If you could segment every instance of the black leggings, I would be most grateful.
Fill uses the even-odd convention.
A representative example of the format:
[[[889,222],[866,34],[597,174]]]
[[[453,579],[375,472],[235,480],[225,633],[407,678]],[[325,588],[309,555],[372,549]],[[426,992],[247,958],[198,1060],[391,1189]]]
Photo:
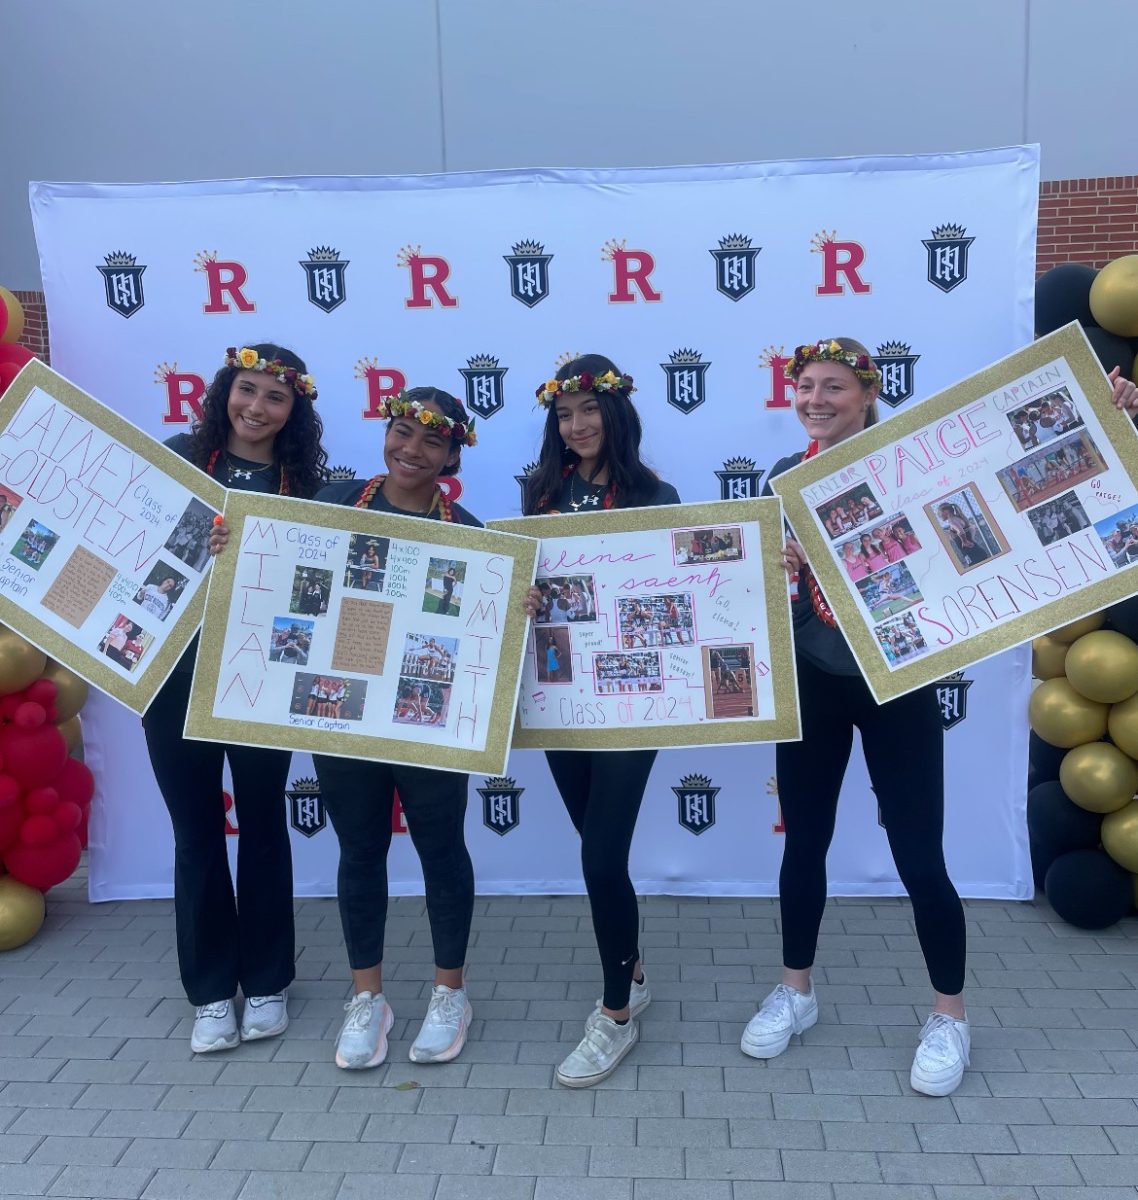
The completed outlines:
[[[636,896],[629,874],[630,847],[645,788],[656,754],[656,750],[604,751],[548,751],[546,755],[556,786],[582,841],[582,867],[604,979],[604,1006],[617,1012],[628,1005],[635,964],[638,958],[639,915]]]
[[[829,674],[799,656],[797,669],[802,719],[802,741],[776,746],[777,783],[786,838],[779,882],[784,966],[800,971],[814,964],[818,934],[827,895],[826,856],[834,831],[838,799],[851,748],[854,726],[860,730],[866,763],[898,874],[912,901],[916,930],[934,990],[951,996],[963,991],[966,953],[965,921],[961,902],[948,876],[943,855],[943,729],[932,686],[878,706],[862,677]]]
[[[397,788],[406,819],[408,831],[423,868],[427,909],[436,966],[447,971],[464,967],[473,912],[474,880],[472,863],[463,838],[469,776],[465,774],[313,754],[322,797],[339,842],[338,901],[350,968],[366,970],[382,963],[388,899],[387,855],[391,844],[393,800]]]
[[[174,890],[177,946],[181,978],[189,1001],[197,1006],[234,997],[239,986],[246,997],[279,993],[294,980],[294,930],[291,851],[285,794],[290,752],[183,739],[182,731],[189,702],[191,672],[177,668],[159,691],[142,719],[147,745],[156,780],[171,817],[175,841]],[[235,899],[226,842],[222,776],[225,758],[229,761],[240,834],[237,840],[237,891]]]

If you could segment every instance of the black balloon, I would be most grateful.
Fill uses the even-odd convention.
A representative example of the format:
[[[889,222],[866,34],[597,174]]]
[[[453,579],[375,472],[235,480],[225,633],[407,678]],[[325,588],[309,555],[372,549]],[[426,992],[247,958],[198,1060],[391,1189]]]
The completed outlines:
[[[1129,378],[1134,359],[1129,342],[1124,338],[1097,327],[1088,327],[1084,330],[1104,370],[1108,373],[1116,367],[1120,369],[1123,376]]]
[[[1058,780],[1062,761],[1068,751],[1064,748],[1052,746],[1032,730],[1029,734],[1029,765],[1037,783],[1052,780]]]
[[[1097,268],[1077,263],[1065,263],[1052,268],[1036,280],[1035,299],[1035,325],[1038,336],[1048,334],[1074,320],[1088,327],[1095,324],[1089,302],[1090,288],[1098,273]]]
[[[1129,914],[1132,907],[1132,889],[1130,873],[1113,861],[1102,849],[1082,849],[1072,851],[1057,858],[1046,873],[1045,886],[1046,897],[1058,916],[1069,923],[1083,929],[1105,929]]]
[[[1042,887],[1048,870],[1055,860],[1073,850],[1094,848],[1099,845],[1102,815],[1084,810],[1068,798],[1057,780],[1038,784],[1030,790],[1027,800],[1027,823],[1033,875],[1037,886]]]
[[[1138,642],[1138,596],[1134,596],[1113,605],[1107,611],[1107,627],[1123,634]]]

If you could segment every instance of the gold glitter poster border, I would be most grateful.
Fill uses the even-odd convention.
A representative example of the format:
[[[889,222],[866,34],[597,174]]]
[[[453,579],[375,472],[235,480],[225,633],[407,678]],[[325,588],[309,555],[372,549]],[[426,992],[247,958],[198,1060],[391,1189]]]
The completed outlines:
[[[828,543],[816,526],[802,492],[826,477],[896,443],[930,423],[953,414],[1019,378],[1064,357],[1132,485],[1138,488],[1138,440],[1132,420],[1110,402],[1111,388],[1082,328],[1073,322],[920,403],[772,479],[771,487],[784,501],[788,521],[805,550],[823,592],[878,703],[884,703],[1133,595],[1138,588],[1134,566],[992,629],[940,650],[931,650],[917,660],[891,672],[844,579]]]
[[[206,600],[205,615],[185,730],[186,737],[489,775],[504,773],[509,754],[525,644],[527,619],[522,605],[535,573],[538,548],[537,541],[486,529],[310,501],[237,491],[229,493],[224,515],[230,530],[230,547],[215,559]],[[486,741],[484,750],[424,743],[416,740],[220,718],[213,714],[228,621],[233,610],[238,554],[247,522],[258,518],[324,528],[347,534],[362,533],[457,551],[473,551],[500,556],[512,562],[510,589],[504,599],[505,613]],[[415,603],[412,599],[393,602],[396,606]]]
[[[676,722],[656,727],[609,729],[532,729],[522,726],[519,712],[513,745],[520,749],[615,750],[633,748],[680,748],[799,740],[801,733],[788,588],[781,560],[783,509],[777,497],[752,500],[706,502],[570,515],[560,514],[490,521],[489,528],[547,540],[565,537],[684,530],[699,526],[745,525],[758,528],[760,552],[756,560],[760,568],[769,639],[768,656],[772,673],[775,710],[771,718]]]
[[[5,594],[0,592],[0,621],[95,687],[138,714],[144,713],[188,646],[201,623],[205,609],[208,580],[197,588],[191,601],[176,615],[162,646],[150,659],[135,683],[125,679],[103,663],[98,656],[62,635]],[[129,449],[131,453],[151,464],[159,473],[175,480],[209,508],[222,511],[227,490],[209,476],[37,359],[24,367],[0,399],[0,433],[8,429],[24,401],[37,389]]]

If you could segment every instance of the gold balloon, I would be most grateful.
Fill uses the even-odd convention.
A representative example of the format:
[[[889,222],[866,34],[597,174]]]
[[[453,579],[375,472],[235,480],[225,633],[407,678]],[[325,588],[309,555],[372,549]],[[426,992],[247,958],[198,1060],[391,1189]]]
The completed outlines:
[[[1114,745],[1104,741],[1077,746],[1064,755],[1060,768],[1060,782],[1064,792],[1074,803],[1091,812],[1108,813],[1122,808],[1133,799],[1138,788],[1138,765]]]
[[[5,287],[0,287],[0,343],[17,343],[23,332],[25,320],[22,305],[15,295]]]
[[[1128,699],[1111,707],[1108,718],[1108,730],[1110,738],[1121,750],[1132,758],[1138,758],[1138,696],[1133,696]]]
[[[1070,645],[1065,662],[1065,672],[1068,680],[1078,692],[1090,699],[1110,704],[1121,702],[1138,691],[1138,647],[1130,637],[1116,631],[1103,629],[1086,634]]]
[[[46,668],[42,672],[44,678],[52,680],[57,685],[57,694],[55,702],[57,713],[57,724],[62,724],[78,714],[87,699],[89,690],[88,683],[57,662],[48,659]]]
[[[1104,704],[1089,700],[1074,689],[1066,678],[1054,678],[1038,684],[1032,693],[1029,703],[1029,722],[1032,729],[1045,741],[1054,746],[1068,749],[1082,744],[1099,740],[1106,731],[1109,707]]]
[[[58,727],[66,742],[68,753],[72,754],[78,749],[82,749],[82,732],[80,719],[77,715],[59,723]]]
[[[0,696],[20,691],[38,678],[44,670],[47,660],[43,652],[9,629],[0,629]]]
[[[1089,301],[1092,314],[1097,324],[1112,333],[1125,338],[1138,337],[1138,255],[1131,254],[1121,257],[1109,263],[1101,269],[1091,285]]]
[[[10,876],[5,876],[0,879],[0,951],[11,950],[23,945],[33,938],[43,924],[45,913],[44,895],[37,889],[17,881]]]
[[[1049,636],[1053,641],[1069,644],[1088,633],[1101,628],[1105,622],[1106,616],[1105,612],[1097,612],[1051,632]]]
[[[1068,644],[1053,640],[1048,634],[1035,639],[1032,643],[1032,672],[1034,677],[1042,680],[1059,677],[1065,675],[1065,659],[1068,649]]]
[[[1101,834],[1103,847],[1112,859],[1131,872],[1138,872],[1138,801],[1133,801],[1122,809],[1108,814],[1103,819]]]

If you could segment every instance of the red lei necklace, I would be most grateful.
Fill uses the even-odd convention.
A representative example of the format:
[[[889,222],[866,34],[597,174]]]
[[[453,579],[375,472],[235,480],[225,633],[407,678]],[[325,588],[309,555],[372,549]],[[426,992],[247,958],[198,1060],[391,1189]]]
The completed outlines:
[[[222,454],[221,449],[217,449],[212,452],[207,461],[205,469],[211,477],[215,475],[215,468]],[[281,474],[280,485],[278,494],[282,496],[288,496],[290,493],[286,473],[283,467],[280,468]]]
[[[422,516],[427,517],[438,507],[441,521],[454,523],[453,506],[436,484],[434,497],[429,508]],[[352,507],[359,509],[369,508],[372,500],[387,478],[386,474],[379,474],[368,480],[359,498]]]
[[[814,574],[807,563],[800,572],[800,578],[804,575],[814,612],[818,619],[831,628],[837,628],[837,620],[822,592]],[[820,449],[819,444],[816,440],[811,440],[801,461],[806,461],[817,455]]]

